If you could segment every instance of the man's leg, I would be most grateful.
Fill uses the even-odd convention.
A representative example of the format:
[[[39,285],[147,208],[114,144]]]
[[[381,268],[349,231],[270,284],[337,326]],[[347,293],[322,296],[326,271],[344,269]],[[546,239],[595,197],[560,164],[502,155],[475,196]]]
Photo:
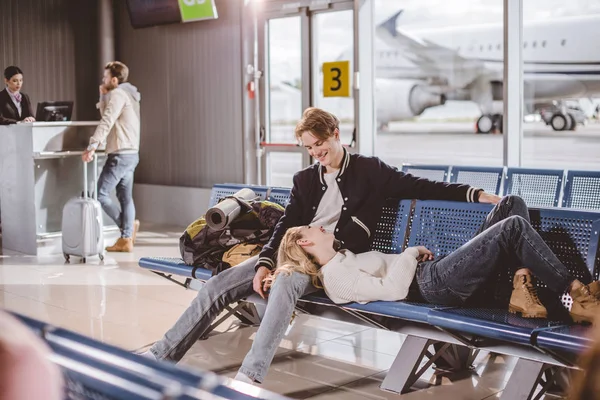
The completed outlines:
[[[266,310],[256,335],[251,349],[245,358],[239,372],[258,382],[262,382],[265,376],[289,324],[297,301],[303,295],[317,290],[311,283],[309,276],[299,273],[293,273],[289,275],[285,274],[279,274],[270,291]]]
[[[126,154],[120,156],[122,164],[120,168],[122,169],[122,177],[116,187],[117,198],[118,198],[121,208],[120,220],[121,222],[120,228],[122,233],[122,238],[133,238],[134,232],[135,208],[132,194],[134,179],[134,172],[139,160],[139,156],[136,154]]]
[[[118,173],[118,160],[115,155],[108,155],[97,183],[97,198],[106,214],[116,223],[119,228],[121,228],[121,213],[118,206],[110,199],[110,193],[114,190],[121,179],[121,177]]]
[[[213,321],[227,305],[248,296],[253,293],[252,283],[255,273],[255,266],[259,256],[255,256],[243,262],[236,266],[226,270],[208,280],[186,311],[182,314],[173,327],[167,331],[163,338],[157,342],[150,348],[150,352],[158,359],[165,359],[175,361],[179,361],[192,346],[210,326]]]

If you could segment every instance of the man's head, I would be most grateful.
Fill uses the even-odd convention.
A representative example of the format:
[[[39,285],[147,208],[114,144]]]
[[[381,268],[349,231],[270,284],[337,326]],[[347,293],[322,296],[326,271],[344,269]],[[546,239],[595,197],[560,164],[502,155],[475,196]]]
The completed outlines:
[[[104,71],[103,78],[103,83],[105,87],[109,90],[113,90],[120,84],[127,82],[129,73],[128,67],[124,64],[118,61],[114,61],[106,64]]]
[[[311,107],[305,110],[301,119],[298,123],[295,130],[296,138],[300,140],[311,156],[317,160],[322,165],[327,168],[339,168],[343,155],[343,147],[340,140],[339,133],[339,121],[334,115],[319,108]]]

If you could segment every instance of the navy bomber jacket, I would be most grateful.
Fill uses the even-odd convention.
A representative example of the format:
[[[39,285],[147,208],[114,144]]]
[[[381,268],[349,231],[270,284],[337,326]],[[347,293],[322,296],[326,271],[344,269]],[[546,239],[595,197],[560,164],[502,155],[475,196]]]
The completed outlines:
[[[467,185],[436,182],[406,174],[374,157],[350,154],[345,149],[342,165],[336,178],[344,203],[340,217],[334,231],[335,237],[342,242],[343,247],[355,253],[361,253],[369,250],[371,239],[385,202],[388,198],[430,200],[443,200],[473,202],[478,202],[479,195],[482,190]],[[269,242],[262,248],[256,268],[263,266],[272,270],[276,265],[276,255],[282,238],[289,227],[309,225],[315,216],[319,203],[327,188],[323,175],[326,170],[319,164],[314,164],[294,174],[290,201],[277,225]]]

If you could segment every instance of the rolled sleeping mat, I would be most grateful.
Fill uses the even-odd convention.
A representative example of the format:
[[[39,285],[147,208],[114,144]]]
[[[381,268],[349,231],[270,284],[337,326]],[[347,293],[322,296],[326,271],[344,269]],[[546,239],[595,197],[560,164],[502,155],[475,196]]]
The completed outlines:
[[[232,196],[236,198],[227,198],[208,210],[205,216],[206,222],[209,227],[214,230],[219,230],[224,228],[239,215],[242,210],[242,206],[240,202],[244,203],[256,199],[257,196],[252,189],[244,188],[237,192]]]

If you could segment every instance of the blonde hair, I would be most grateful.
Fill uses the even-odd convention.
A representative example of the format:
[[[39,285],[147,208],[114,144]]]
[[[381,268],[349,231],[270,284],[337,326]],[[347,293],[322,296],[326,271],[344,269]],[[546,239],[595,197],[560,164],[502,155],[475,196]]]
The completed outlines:
[[[313,107],[309,107],[304,112],[301,120],[297,124],[295,130],[295,135],[297,139],[300,139],[303,133],[308,131],[319,140],[326,140],[335,135],[335,130],[339,128],[339,119],[332,114],[319,108]]]
[[[312,284],[317,288],[321,288],[319,265],[313,256],[306,252],[297,242],[303,238],[301,227],[294,227],[288,229],[281,241],[278,252],[277,261],[277,268],[270,279],[272,285],[278,275],[282,273],[289,275],[293,272],[298,272],[310,276]]]

